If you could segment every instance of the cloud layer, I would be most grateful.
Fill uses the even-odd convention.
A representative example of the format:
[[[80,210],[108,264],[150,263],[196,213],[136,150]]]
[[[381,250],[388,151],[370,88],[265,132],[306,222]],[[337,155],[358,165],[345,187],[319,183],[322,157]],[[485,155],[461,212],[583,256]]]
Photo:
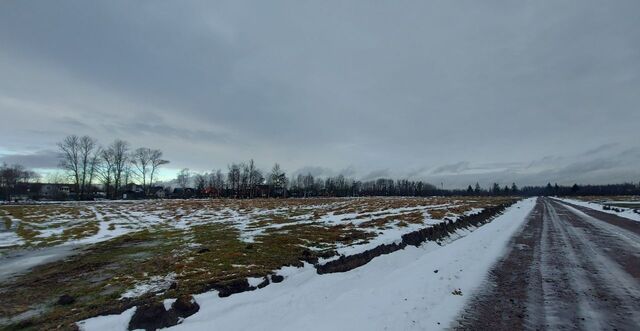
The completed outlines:
[[[163,149],[175,168],[187,167],[200,171],[225,167],[230,162],[255,158],[265,170],[278,160],[290,173],[311,171],[321,175],[344,173],[362,178],[394,176],[440,180],[456,185],[485,180],[535,182],[579,180],[585,182],[638,181],[640,170],[629,165],[640,160],[637,154],[640,117],[640,25],[637,19],[640,3],[633,1],[577,1],[496,2],[371,2],[231,1],[170,3],[114,1],[1,2],[0,7],[0,154],[5,162],[55,149],[55,143],[69,133],[90,134],[105,143],[119,137],[136,145]],[[34,165],[45,166],[52,163],[32,160]]]

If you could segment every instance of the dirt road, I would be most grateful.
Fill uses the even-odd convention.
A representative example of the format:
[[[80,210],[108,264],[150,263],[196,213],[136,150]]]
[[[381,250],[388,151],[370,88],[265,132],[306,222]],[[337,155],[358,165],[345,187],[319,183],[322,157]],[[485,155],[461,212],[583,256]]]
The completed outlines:
[[[521,232],[512,239],[509,251],[490,273],[486,287],[472,299],[454,327],[458,329],[493,330],[579,329],[584,330],[640,330],[640,223],[612,215],[548,198],[540,198]]]

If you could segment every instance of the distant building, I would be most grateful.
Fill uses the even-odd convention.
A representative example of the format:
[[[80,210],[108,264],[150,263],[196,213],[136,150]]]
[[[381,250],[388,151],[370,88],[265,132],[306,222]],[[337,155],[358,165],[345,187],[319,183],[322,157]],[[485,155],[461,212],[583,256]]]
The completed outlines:
[[[265,184],[259,184],[261,185],[256,185],[254,193],[254,197],[269,197],[271,193],[270,192],[270,186]]]
[[[192,188],[174,188],[171,194],[171,198],[191,198],[195,196],[196,194],[196,190]]]
[[[56,184],[47,183],[41,184],[40,191],[39,189],[40,194],[40,198],[48,200],[62,200],[67,198],[71,194],[71,189],[70,185],[66,184]]]
[[[140,185],[133,183],[129,183],[123,188],[122,192],[122,199],[131,200],[139,199],[143,199],[146,197],[144,187]]]
[[[12,200],[18,201],[19,200],[65,200],[71,198],[75,198],[75,191],[73,185],[67,184],[39,183],[20,183],[15,186],[12,196]]]
[[[164,187],[160,186],[154,186],[149,188],[149,192],[148,197],[151,198],[166,198],[168,194],[167,193]]]

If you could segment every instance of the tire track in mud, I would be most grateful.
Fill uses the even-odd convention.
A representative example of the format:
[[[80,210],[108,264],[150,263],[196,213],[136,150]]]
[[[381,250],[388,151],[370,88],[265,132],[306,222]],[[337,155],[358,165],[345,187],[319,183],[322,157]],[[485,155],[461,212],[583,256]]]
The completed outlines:
[[[510,249],[491,271],[485,289],[472,298],[454,328],[460,329],[524,330],[547,329],[573,329],[596,330],[607,329],[636,330],[640,324],[640,272],[640,249],[631,240],[640,230],[640,223],[618,218],[611,222],[611,217],[582,211],[555,200],[540,198],[521,232],[512,239]]]

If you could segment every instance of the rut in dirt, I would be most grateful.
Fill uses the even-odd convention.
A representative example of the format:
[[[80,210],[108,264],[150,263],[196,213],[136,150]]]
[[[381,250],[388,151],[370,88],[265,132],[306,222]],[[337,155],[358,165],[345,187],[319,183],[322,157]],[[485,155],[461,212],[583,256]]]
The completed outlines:
[[[524,330],[548,329],[571,329],[594,330],[612,329],[623,330],[637,330],[640,325],[640,245],[640,223],[609,214],[548,198],[539,198],[524,227],[511,241],[509,252],[494,267],[490,272],[486,287],[473,297],[454,327],[460,329]]]

